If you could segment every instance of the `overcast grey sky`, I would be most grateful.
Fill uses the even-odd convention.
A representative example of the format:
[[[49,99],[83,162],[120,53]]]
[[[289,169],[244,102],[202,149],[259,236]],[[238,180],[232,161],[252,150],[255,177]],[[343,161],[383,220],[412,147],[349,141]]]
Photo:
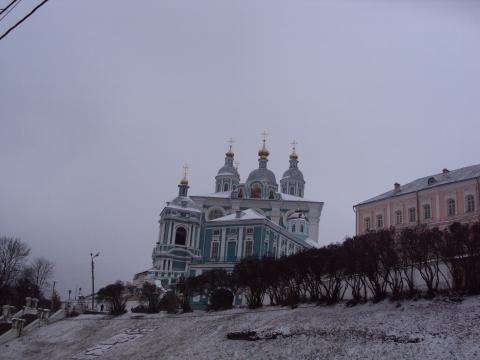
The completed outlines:
[[[305,197],[326,202],[319,227],[322,243],[336,242],[354,233],[354,204],[391,188],[396,180],[401,183],[448,168],[454,169],[479,162],[478,137],[480,126],[480,2],[443,1],[192,1],[51,0],[24,24],[0,42],[0,161],[2,172],[0,187],[0,235],[18,236],[32,247],[33,256],[45,256],[56,263],[56,279],[62,292],[77,286],[90,289],[89,252],[100,251],[96,269],[99,286],[118,279],[125,280],[151,266],[151,252],[158,235],[158,216],[165,203],[175,197],[184,162],[190,164],[190,193],[206,193],[214,191],[214,176],[223,163],[227,138],[232,137],[243,181],[256,166],[261,130],[269,132],[270,167],[279,178],[287,167],[291,140],[297,139],[300,165],[306,180]],[[39,1],[26,0],[0,24],[1,31]]]

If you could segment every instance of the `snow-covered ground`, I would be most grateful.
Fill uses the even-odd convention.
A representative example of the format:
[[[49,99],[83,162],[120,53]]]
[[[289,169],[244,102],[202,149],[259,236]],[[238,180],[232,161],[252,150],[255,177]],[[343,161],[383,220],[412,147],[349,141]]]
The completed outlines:
[[[303,306],[293,310],[282,308],[268,307],[252,312],[246,309],[238,309],[216,313],[197,312],[183,315],[147,315],[142,319],[131,319],[132,313],[112,319],[89,315],[64,320],[39,328],[24,336],[1,346],[0,353],[1,359],[163,359],[400,359],[480,359],[480,297],[471,297],[458,304],[442,299],[403,302],[400,306],[387,301],[379,304],[365,304],[350,308],[340,305],[332,307],[318,306]],[[227,340],[227,333],[254,330],[256,341],[236,340]]]

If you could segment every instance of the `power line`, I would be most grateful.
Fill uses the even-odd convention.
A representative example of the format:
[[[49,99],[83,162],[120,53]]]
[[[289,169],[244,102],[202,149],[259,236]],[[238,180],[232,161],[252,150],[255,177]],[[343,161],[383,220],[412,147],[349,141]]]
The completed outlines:
[[[0,15],[11,7],[17,0],[12,0],[6,7],[0,10]]]
[[[0,23],[16,6],[23,0],[14,0],[14,2],[17,2],[12,6],[14,7],[11,7],[0,19]],[[4,12],[0,13],[0,16],[2,13]],[[5,8],[6,9],[9,7]]]
[[[42,6],[49,0],[44,0],[39,4],[26,15],[14,25],[7,30],[1,37],[0,35],[0,41],[4,38],[13,30],[23,22],[29,17]]]

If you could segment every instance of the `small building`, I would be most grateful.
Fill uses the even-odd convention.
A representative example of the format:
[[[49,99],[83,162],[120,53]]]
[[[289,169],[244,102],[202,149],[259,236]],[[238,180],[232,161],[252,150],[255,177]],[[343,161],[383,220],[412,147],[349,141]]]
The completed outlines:
[[[479,204],[480,200],[480,164],[449,171],[445,169],[439,173],[417,179],[404,185],[396,183],[391,190],[355,205],[354,209],[356,214],[356,234],[360,235],[369,231],[392,227],[399,229],[424,224],[430,227],[444,228],[455,222],[467,223],[480,220]]]

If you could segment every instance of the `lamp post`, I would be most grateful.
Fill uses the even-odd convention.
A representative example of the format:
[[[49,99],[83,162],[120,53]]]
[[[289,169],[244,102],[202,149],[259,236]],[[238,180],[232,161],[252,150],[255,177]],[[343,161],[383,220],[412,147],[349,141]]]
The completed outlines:
[[[99,256],[99,251],[97,254],[93,255],[93,253],[90,253],[91,259],[91,268],[92,286],[92,298],[91,303],[92,301],[91,307],[92,305],[92,311],[94,311],[94,258]]]

